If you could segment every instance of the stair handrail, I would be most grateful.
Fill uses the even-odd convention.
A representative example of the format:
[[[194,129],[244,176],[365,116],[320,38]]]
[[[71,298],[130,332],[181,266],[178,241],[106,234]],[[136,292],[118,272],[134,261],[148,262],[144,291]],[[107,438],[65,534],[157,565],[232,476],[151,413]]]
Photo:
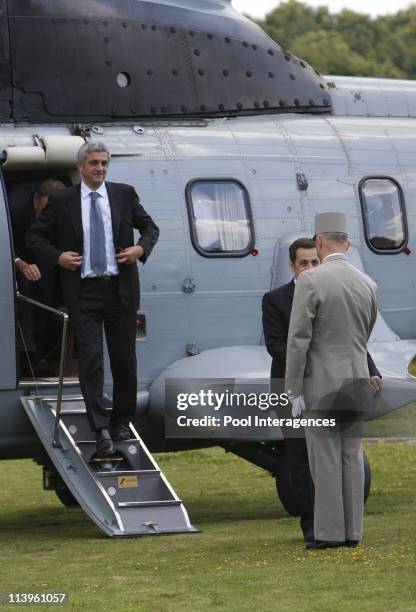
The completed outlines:
[[[62,318],[63,322],[61,345],[61,352],[59,366],[58,391],[57,396],[56,413],[52,446],[58,449],[61,445],[59,441],[59,426],[61,411],[63,388],[63,383],[64,371],[66,352],[69,317],[67,313],[49,306],[26,296],[17,291],[16,294],[17,299],[50,312]]]

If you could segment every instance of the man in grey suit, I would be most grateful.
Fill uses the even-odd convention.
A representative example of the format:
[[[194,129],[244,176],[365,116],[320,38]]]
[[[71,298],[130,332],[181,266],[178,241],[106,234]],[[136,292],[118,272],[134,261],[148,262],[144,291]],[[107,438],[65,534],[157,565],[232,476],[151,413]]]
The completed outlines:
[[[337,427],[327,429],[311,426],[305,428],[310,468],[315,487],[314,529],[315,541],[307,545],[306,549],[320,549],[347,546],[355,547],[362,538],[364,503],[364,473],[361,437],[362,425],[359,414],[353,410],[365,410],[365,401],[371,390],[367,360],[367,343],[375,322],[377,313],[376,284],[347,260],[346,253],[350,245],[347,232],[347,216],[342,213],[323,213],[316,216],[315,222],[317,254],[323,265],[301,273],[297,280],[289,328],[287,348],[286,389],[292,401],[293,416],[298,416],[306,407],[307,413],[326,418],[328,406],[337,422]],[[346,407],[352,424],[340,424],[341,414],[338,410]]]

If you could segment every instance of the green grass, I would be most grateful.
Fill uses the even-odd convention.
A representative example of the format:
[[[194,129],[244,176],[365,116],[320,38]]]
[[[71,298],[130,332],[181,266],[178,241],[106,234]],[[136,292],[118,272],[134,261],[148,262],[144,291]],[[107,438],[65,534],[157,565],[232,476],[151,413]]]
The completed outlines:
[[[415,377],[416,377],[416,356],[414,356],[408,368],[409,374],[410,374]]]
[[[276,497],[273,479],[264,472],[217,448],[158,456],[162,468],[186,504],[193,524],[200,529],[201,533],[120,540],[107,539],[79,509],[63,508],[52,493],[41,491],[41,469],[29,461],[3,461],[0,477],[1,504],[0,523],[0,591],[68,591],[70,602],[66,609],[105,610],[133,610],[143,612],[185,611],[280,611],[284,612],[393,611],[416,611],[415,548],[416,446],[403,444],[369,444],[367,449],[373,472],[373,488],[366,510],[364,543],[359,548],[307,553],[301,540],[297,519],[287,517]]]
[[[389,438],[416,438],[416,403],[414,402],[407,406],[391,412],[381,417],[375,419],[366,423],[364,429],[364,437]]]

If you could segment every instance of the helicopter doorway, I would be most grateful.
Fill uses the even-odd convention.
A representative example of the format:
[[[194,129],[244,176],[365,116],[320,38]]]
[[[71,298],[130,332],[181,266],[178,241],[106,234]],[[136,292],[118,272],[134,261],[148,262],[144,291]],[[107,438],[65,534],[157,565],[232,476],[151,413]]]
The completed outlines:
[[[36,255],[28,251],[25,238],[27,230],[47,203],[48,196],[55,190],[71,185],[71,171],[37,170],[30,171],[15,171],[3,172],[13,249],[12,266],[14,270],[17,291],[23,296],[47,306],[49,310],[18,299],[16,303],[16,355],[18,384],[33,383],[52,383],[58,380],[62,335],[62,319],[49,309],[64,310],[58,269],[48,270],[36,259]],[[70,329],[66,355],[64,377],[66,382],[78,382],[77,350],[74,335]]]

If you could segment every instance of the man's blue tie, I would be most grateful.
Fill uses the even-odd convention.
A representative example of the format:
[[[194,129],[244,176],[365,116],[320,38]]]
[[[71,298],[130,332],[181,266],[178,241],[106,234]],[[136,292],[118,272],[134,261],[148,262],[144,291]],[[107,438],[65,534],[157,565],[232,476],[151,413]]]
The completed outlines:
[[[97,201],[100,196],[95,192],[91,192],[90,195],[91,199],[90,216],[90,262],[92,271],[97,275],[103,275],[106,271],[107,265],[105,245],[105,236],[103,219],[100,208]]]

